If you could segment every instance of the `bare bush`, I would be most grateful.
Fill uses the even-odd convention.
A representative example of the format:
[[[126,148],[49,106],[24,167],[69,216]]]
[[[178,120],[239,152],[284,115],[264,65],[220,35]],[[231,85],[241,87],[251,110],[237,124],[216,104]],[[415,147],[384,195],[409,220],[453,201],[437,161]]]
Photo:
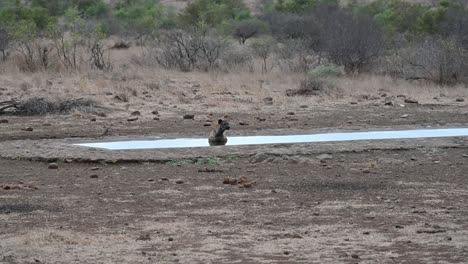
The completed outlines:
[[[278,44],[275,51],[276,53],[278,66],[282,71],[305,72],[311,65],[311,61],[308,59],[312,56],[307,46],[307,41],[303,39],[288,39]]]
[[[319,96],[329,94],[331,94],[336,88],[331,80],[324,78],[316,78],[312,76],[306,76],[301,82],[298,89],[290,89],[286,91],[286,96]]]
[[[249,47],[245,46],[232,46],[223,53],[221,59],[221,64],[226,72],[232,69],[247,69],[251,72],[255,71],[254,70],[254,58],[251,51]]]
[[[257,36],[262,33],[265,29],[266,25],[264,25],[261,21],[254,19],[249,19],[245,20],[237,21],[232,25],[232,35],[239,40],[239,43],[243,45],[247,40],[248,39]]]
[[[4,28],[0,28],[0,51],[2,55],[2,61],[5,61],[6,59],[6,52],[9,46],[10,40],[10,36],[9,38],[8,31]]]
[[[228,47],[228,42],[216,34],[203,32],[178,30],[172,30],[164,33],[159,40],[160,48],[155,57],[155,58],[160,65],[166,68],[175,68],[184,71],[190,71],[196,69],[205,69],[205,70],[218,67],[222,55]]]
[[[274,50],[275,46],[275,43],[273,39],[269,38],[260,38],[251,43],[250,46],[254,54],[262,60],[262,72],[266,73],[267,72],[274,66],[272,65],[268,66],[268,59],[271,55]]]
[[[389,64],[389,71],[398,76],[410,80],[427,80],[435,82],[442,85],[451,85],[459,82],[468,80],[468,53],[457,40],[452,38],[446,39],[438,37],[425,37],[424,39],[410,43],[405,47],[400,49],[396,54],[388,60]]]
[[[321,42],[319,45],[319,50],[324,52],[326,57],[332,62],[339,65],[343,65],[347,73],[356,72],[361,72],[376,58],[385,50],[385,42],[382,30],[377,25],[373,19],[369,17],[361,15],[354,15],[349,10],[338,9],[320,20],[323,26],[320,34],[321,38]]]

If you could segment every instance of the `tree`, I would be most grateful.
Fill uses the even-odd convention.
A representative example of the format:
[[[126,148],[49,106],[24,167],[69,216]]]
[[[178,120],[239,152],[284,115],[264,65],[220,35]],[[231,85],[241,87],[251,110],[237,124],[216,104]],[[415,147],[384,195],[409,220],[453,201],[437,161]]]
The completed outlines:
[[[191,2],[190,2],[180,15],[179,19],[183,24],[188,25],[193,25],[199,22],[199,21],[203,21],[210,26],[217,26],[227,21],[234,20],[240,20],[245,19],[250,17],[250,13],[248,8],[242,1],[236,0],[196,0]]]
[[[232,27],[232,35],[236,38],[238,39],[240,44],[245,44],[246,40],[253,37],[258,35],[265,31],[266,25],[262,22],[256,19],[245,19],[247,20],[235,21],[231,27]]]

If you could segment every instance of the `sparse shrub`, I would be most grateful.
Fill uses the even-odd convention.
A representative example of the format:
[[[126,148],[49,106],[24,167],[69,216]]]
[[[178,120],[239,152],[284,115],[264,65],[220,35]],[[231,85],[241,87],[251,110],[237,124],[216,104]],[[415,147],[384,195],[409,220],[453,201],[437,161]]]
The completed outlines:
[[[9,46],[10,41],[10,37],[7,30],[4,28],[0,28],[0,50],[2,57],[2,61],[5,61],[7,56],[6,53],[7,50]]]
[[[250,44],[250,46],[254,54],[262,60],[262,72],[266,73],[272,66],[268,67],[268,59],[272,53],[274,49],[275,45],[274,40],[271,38],[259,38],[261,39],[257,39]]]
[[[249,47],[245,46],[231,46],[226,52],[222,54],[221,60],[221,64],[226,72],[232,69],[247,69],[251,72],[254,71],[254,66],[253,62],[254,58],[251,51]]]
[[[439,37],[426,37],[418,41],[414,41],[397,51],[397,55],[392,56],[388,61],[390,63],[389,70],[394,75],[410,80],[427,80],[435,82],[442,85],[449,85],[468,80],[468,51],[463,48],[458,40],[451,38],[446,39]]]
[[[171,31],[166,31],[159,40],[160,48],[155,57],[158,63],[165,68],[175,68],[184,71],[190,71],[194,69],[202,69],[206,70],[218,67],[222,55],[228,46],[228,42],[223,38],[213,32],[207,32],[196,30],[189,31],[179,30],[173,30]]]
[[[279,68],[283,71],[306,72],[309,67],[311,63],[308,58],[311,56],[306,40],[302,39],[287,39],[277,45],[276,51],[277,60]]]
[[[287,90],[286,93],[287,96],[313,96],[328,95],[337,89],[336,88],[332,80],[325,78],[317,78],[308,74],[301,82],[298,89],[291,90]]]
[[[110,48],[115,49],[128,49],[132,46],[131,45],[129,42],[121,40],[120,40],[116,42],[115,42],[113,46]]]
[[[324,64],[320,65],[309,71],[309,76],[313,78],[335,78],[343,75],[344,74],[344,70],[343,68],[331,63],[326,63],[328,64]]]

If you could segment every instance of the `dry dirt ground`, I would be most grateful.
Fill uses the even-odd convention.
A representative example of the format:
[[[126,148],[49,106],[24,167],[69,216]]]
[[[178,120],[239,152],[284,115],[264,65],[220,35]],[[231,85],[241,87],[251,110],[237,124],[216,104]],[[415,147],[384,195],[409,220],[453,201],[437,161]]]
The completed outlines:
[[[0,116],[9,122],[0,124],[0,226],[0,263],[367,263],[468,263],[468,141],[462,138],[413,141],[395,141],[342,144],[308,144],[239,147],[225,146],[185,152],[169,151],[158,159],[160,152],[147,150],[140,160],[137,151],[101,151],[79,152],[90,159],[73,160],[75,148],[66,149],[59,146],[75,141],[111,138],[164,135],[181,136],[207,134],[211,127],[202,125],[207,121],[215,121],[218,117],[202,111],[195,112],[195,120],[186,120],[181,117],[186,111],[168,108],[155,115],[144,111],[137,121],[127,122],[128,116],[95,117],[78,115],[35,117]],[[465,103],[434,105],[409,104],[404,107],[346,103],[342,105],[297,107],[284,112],[275,112],[268,106],[253,116],[242,112],[229,114],[233,135],[247,135],[296,131],[330,131],[423,127],[466,127],[468,118]],[[242,175],[251,183],[246,186],[223,184],[224,178],[238,178]],[[49,162],[57,161],[58,169],[48,169]],[[92,155],[103,155],[109,159],[92,159]],[[107,136],[101,136],[105,127],[111,127]],[[119,156],[118,162],[112,162],[112,156]],[[35,161],[42,155],[46,157],[42,162]],[[43,151],[38,151],[34,146],[42,146]],[[23,131],[30,126],[34,131]]]

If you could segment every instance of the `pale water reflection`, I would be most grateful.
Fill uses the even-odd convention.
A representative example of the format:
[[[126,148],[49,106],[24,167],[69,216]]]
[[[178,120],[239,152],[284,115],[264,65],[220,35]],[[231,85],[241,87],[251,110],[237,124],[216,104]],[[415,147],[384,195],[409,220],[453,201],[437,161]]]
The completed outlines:
[[[317,142],[349,141],[364,140],[406,139],[423,138],[456,137],[468,136],[468,128],[450,128],[446,129],[426,129],[406,130],[384,131],[356,132],[325,133],[317,134],[293,135],[257,136],[239,136],[228,137],[228,141],[226,145],[249,145],[272,144],[310,143]],[[133,140],[127,141],[102,142],[74,144],[80,146],[106,149],[111,150],[125,150],[148,149],[182,148],[199,147],[209,147],[208,138],[178,138],[174,139]]]

